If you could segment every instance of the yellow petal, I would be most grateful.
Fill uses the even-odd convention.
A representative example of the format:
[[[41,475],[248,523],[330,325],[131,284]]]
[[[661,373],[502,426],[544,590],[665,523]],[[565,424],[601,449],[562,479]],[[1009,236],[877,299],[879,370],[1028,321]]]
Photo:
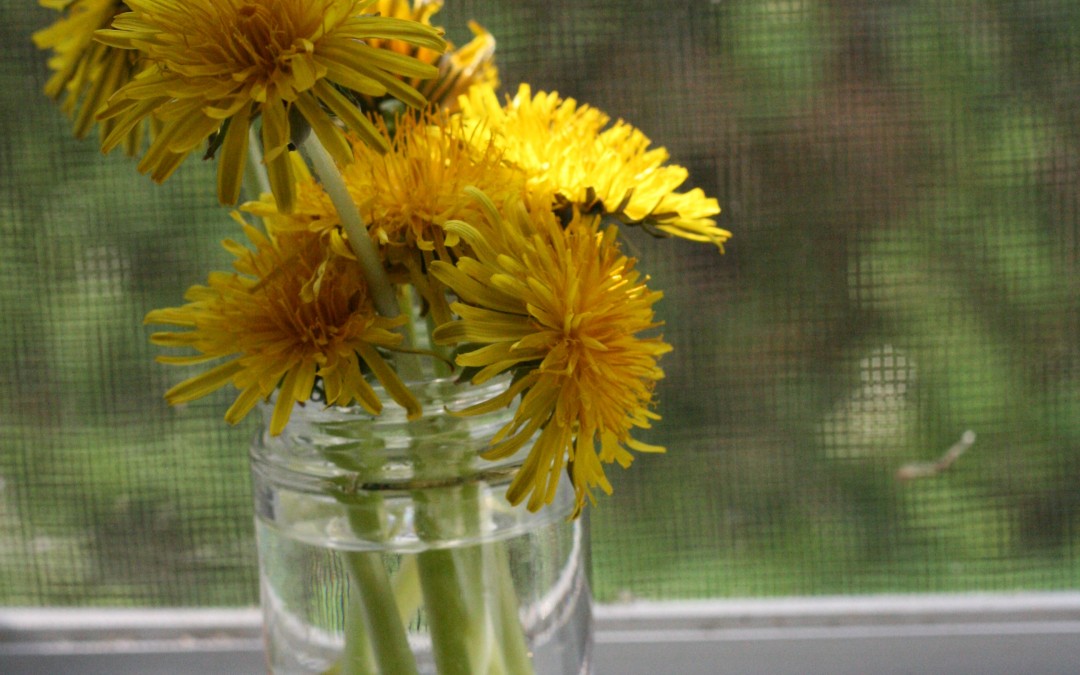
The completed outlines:
[[[225,420],[230,424],[237,424],[251,411],[257,402],[263,398],[263,394],[257,386],[253,385],[242,390],[225,414]]]
[[[239,199],[245,163],[247,159],[251,105],[244,105],[230,120],[224,141],[221,147],[218,168],[218,199],[221,204],[235,204]]]
[[[215,391],[228,383],[233,376],[242,370],[242,366],[238,360],[233,360],[222,364],[204,373],[184,381],[168,390],[165,395],[166,400],[171,404],[183,403],[199,398]]]
[[[398,376],[396,372],[383,359],[374,348],[366,344],[357,345],[357,351],[394,400],[405,409],[409,420],[418,419],[422,414],[422,407],[419,402]]]

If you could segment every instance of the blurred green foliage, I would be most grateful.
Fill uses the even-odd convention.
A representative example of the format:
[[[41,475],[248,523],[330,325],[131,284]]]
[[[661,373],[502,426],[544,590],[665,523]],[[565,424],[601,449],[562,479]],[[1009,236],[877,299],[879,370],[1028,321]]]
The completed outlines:
[[[659,392],[661,420],[648,438],[669,447],[667,456],[640,458],[629,472],[612,471],[617,492],[592,512],[597,595],[613,598],[1068,588],[1080,584],[1080,326],[1078,283],[1080,188],[1080,6],[1070,0],[863,3],[852,0],[689,0],[665,3],[448,0],[441,17],[456,41],[466,40],[465,21],[474,17],[498,37],[504,85],[557,90],[638,125],[725,208],[720,222],[735,234],[726,254],[631,233],[626,242],[664,294],[665,337],[676,346]],[[136,174],[130,161],[68,138],[65,121],[40,92],[46,71],[28,36],[50,18],[30,3],[0,0],[0,336],[0,604],[230,605],[257,602],[245,447],[252,427],[229,428],[221,421],[228,395],[170,411],[160,393],[183,376],[156,365],[140,319],[149,309],[179,304],[183,290],[227,262],[217,242],[235,231],[225,212],[214,203],[212,168],[192,159],[164,187]],[[937,477],[898,481],[900,466],[939,458],[968,429],[978,437],[965,456]]]

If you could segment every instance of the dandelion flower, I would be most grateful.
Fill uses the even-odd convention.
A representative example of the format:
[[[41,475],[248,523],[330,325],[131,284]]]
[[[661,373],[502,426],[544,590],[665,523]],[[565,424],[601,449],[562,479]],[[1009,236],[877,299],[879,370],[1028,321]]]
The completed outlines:
[[[474,86],[480,85],[495,89],[499,87],[498,70],[494,63],[496,41],[492,34],[475,21],[469,21],[468,26],[474,37],[470,42],[459,48],[447,52],[437,63],[440,71],[438,76],[419,84],[418,88],[432,104],[436,104],[454,113],[460,109],[459,98]]]
[[[491,86],[475,86],[461,100],[463,114],[472,124],[489,130],[504,147],[506,160],[522,167],[530,176],[530,183],[555,193],[557,210],[573,209],[613,216],[629,224],[641,225],[650,231],[722,246],[731,234],[717,226],[712,217],[721,212],[716,201],[697,189],[681,193],[675,191],[688,177],[686,168],[668,163],[669,155],[663,147],[650,148],[651,142],[640,130],[620,120],[609,126],[610,118],[599,110],[552,93],[538,92],[534,97],[528,85],[521,85],[516,95],[502,106]]]
[[[265,234],[245,223],[244,230],[255,250],[229,240],[224,245],[236,258],[233,272],[211,273],[207,285],[189,288],[184,306],[151,311],[144,322],[182,327],[183,331],[154,333],[150,340],[159,346],[191,348],[199,353],[191,356],[160,356],[158,361],[185,366],[225,358],[222,363],[169,389],[165,397],[172,405],[197,399],[231,383],[240,392],[224,418],[232,424],[242,420],[258,401],[279,390],[269,430],[276,435],[283,430],[295,403],[309,400],[317,378],[321,379],[328,404],[345,405],[356,403],[374,414],[381,410],[381,403],[360,370],[363,363],[414,419],[421,413],[419,404],[379,352],[379,348],[395,348],[403,338],[395,330],[405,319],[389,319],[376,315],[359,266],[352,260],[326,254],[317,237]]]
[[[162,125],[138,167],[148,173],[158,182],[165,180],[194,149],[213,135],[220,157],[218,167],[218,198],[223,204],[237,201],[246,157],[249,126],[256,117],[262,116],[261,137],[271,188],[284,210],[291,210],[296,179],[287,153],[293,132],[290,112],[299,113],[340,165],[349,162],[351,152],[341,131],[331,117],[332,113],[354,132],[375,145],[382,139],[341,88],[368,95],[392,94],[410,106],[421,107],[427,102],[396,75],[421,78],[437,75],[437,68],[406,56],[368,46],[368,39],[396,39],[438,51],[446,46],[438,30],[419,23],[363,14],[376,0],[183,0],[126,0],[132,11],[116,17],[112,29],[97,32],[98,39],[108,46],[138,50],[149,63],[136,79],[117,91],[98,118],[117,121],[113,132],[103,140],[103,150],[110,151],[130,127],[150,116]]]
[[[494,63],[496,43],[495,38],[475,21],[470,21],[468,25],[474,37],[470,42],[458,49],[449,43],[446,53],[441,53],[418,47],[399,41],[373,41],[372,45],[409,55],[438,67],[440,73],[435,77],[425,80],[412,79],[409,84],[417,89],[428,101],[430,107],[444,109],[453,112],[458,109],[458,98],[476,84],[482,84],[494,88],[498,88],[498,71]],[[412,20],[431,26],[431,18],[444,6],[440,0],[380,0],[375,7],[381,15]],[[383,110],[387,100],[365,97],[360,100],[369,110]]]
[[[645,444],[630,437],[634,428],[646,428],[659,416],[651,410],[655,382],[664,376],[656,360],[671,349],[661,338],[640,336],[657,327],[652,307],[662,294],[647,288],[632,259],[621,254],[615,239],[616,229],[597,230],[598,215],[575,216],[565,228],[550,210],[530,213],[518,203],[505,219],[490,201],[481,196],[486,221],[475,226],[458,221],[446,226],[470,244],[476,257],[464,257],[454,266],[440,261],[432,264],[432,273],[461,298],[451,306],[461,319],[438,327],[433,335],[438,343],[475,346],[457,357],[458,364],[475,370],[475,384],[510,370],[516,377],[505,393],[461,412],[472,415],[508,406],[520,395],[513,421],[498,432],[485,456],[493,460],[514,453],[539,431],[525,462],[509,488],[507,498],[515,505],[528,497],[528,508],[534,511],[551,502],[564,467],[568,469],[575,490],[577,515],[596,487],[612,492],[602,464],[616,462],[627,468],[633,459],[630,451],[663,452],[663,448]]]
[[[361,144],[354,144],[357,159],[343,172],[350,191],[369,225],[369,231],[379,245],[392,275],[404,282],[412,283],[427,301],[437,325],[451,319],[444,287],[427,273],[430,263],[437,259],[452,261],[461,253],[459,237],[442,226],[453,220],[473,221],[482,216],[477,201],[466,194],[466,188],[474,187],[499,200],[522,195],[525,183],[523,174],[504,165],[493,147],[466,142],[457,118],[444,114],[400,117],[390,151],[380,156]]]
[[[392,280],[412,284],[427,302],[437,325],[451,319],[444,286],[425,272],[433,259],[452,261],[465,250],[457,236],[442,227],[452,219],[473,222],[483,217],[479,203],[464,192],[471,186],[500,201],[524,194],[525,178],[521,172],[505,165],[495,148],[467,141],[457,118],[443,112],[405,115],[399,119],[393,134],[380,122],[379,127],[391,149],[384,154],[359,141],[352,143],[356,159],[342,170],[351,197],[358,206],[373,240],[377,244]],[[282,214],[268,198],[243,206],[244,210],[269,219],[278,230],[303,230],[320,234],[336,243],[343,238],[339,220],[329,198],[315,180],[306,180],[297,187],[298,197],[294,213]]]
[[[64,13],[52,25],[34,33],[33,40],[37,48],[52,51],[47,63],[52,73],[45,86],[45,93],[55,101],[62,97],[61,110],[73,120],[74,135],[80,139],[86,136],[94,124],[94,114],[114,92],[130,81],[139,69],[139,63],[134,53],[93,41],[94,31],[109,27],[115,15],[128,11],[125,3],[119,0],[40,0],[41,6]],[[127,154],[133,155],[138,151],[144,125],[136,125],[119,139]],[[101,124],[102,137],[108,136],[116,125],[115,121],[107,120]]]

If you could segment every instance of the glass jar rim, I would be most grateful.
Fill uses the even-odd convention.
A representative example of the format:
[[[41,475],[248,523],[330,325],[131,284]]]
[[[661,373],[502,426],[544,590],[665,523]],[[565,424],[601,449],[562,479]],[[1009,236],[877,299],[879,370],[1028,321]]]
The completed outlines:
[[[320,403],[295,406],[282,434],[273,437],[268,431],[275,398],[259,403],[263,420],[249,451],[253,471],[266,473],[268,479],[324,492],[326,481],[348,482],[366,489],[411,489],[421,486],[493,479],[514,473],[527,457],[531,441],[511,456],[493,460],[482,457],[497,433],[513,421],[514,411],[508,407],[466,416],[459,411],[503,393],[509,384],[509,377],[495,378],[481,385],[461,384],[454,377],[425,380],[412,390],[424,406],[424,416],[409,421],[404,408],[389,399],[379,415],[373,415],[359,405],[327,406]],[[380,386],[375,393],[385,396],[385,390]]]

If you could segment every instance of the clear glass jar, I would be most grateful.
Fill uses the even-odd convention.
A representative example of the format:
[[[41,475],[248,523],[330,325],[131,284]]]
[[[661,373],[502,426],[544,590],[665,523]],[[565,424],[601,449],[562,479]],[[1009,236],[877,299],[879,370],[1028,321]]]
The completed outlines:
[[[358,407],[342,408],[313,403],[296,407],[282,435],[269,436],[270,404],[263,409],[264,424],[251,449],[264,628],[269,666],[273,673],[466,673],[591,673],[592,622],[589,577],[589,536],[586,517],[570,521],[574,494],[569,484],[561,485],[554,503],[536,513],[510,506],[503,495],[528,451],[495,463],[478,457],[492,437],[512,416],[510,409],[468,418],[451,413],[491,397],[505,388],[505,380],[477,387],[442,378],[410,387],[424,407],[423,417],[412,422],[386,395],[383,413],[374,417]]]

